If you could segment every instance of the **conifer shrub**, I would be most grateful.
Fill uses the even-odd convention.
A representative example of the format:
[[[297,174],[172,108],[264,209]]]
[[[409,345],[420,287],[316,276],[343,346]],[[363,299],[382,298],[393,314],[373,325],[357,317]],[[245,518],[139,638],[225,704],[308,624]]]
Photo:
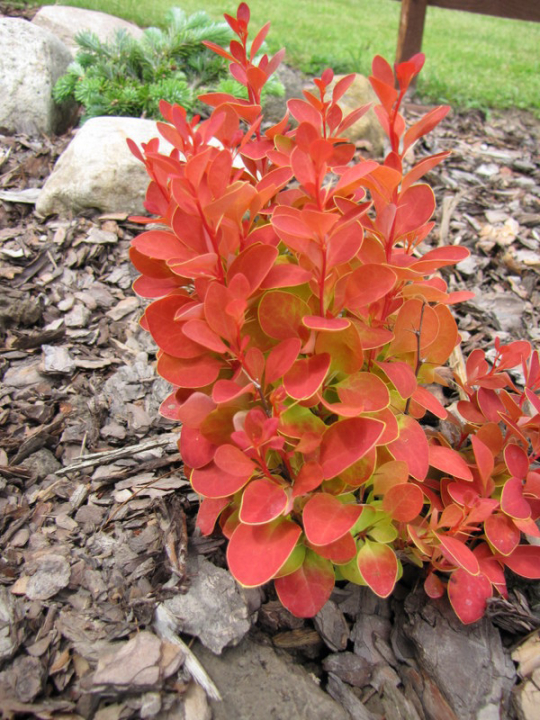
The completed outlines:
[[[141,274],[133,286],[138,294],[152,300],[140,321],[158,345],[157,371],[175,387],[162,406],[162,414],[181,423],[179,446],[187,475],[201,500],[197,524],[203,535],[220,532],[228,539],[227,559],[230,572],[243,586],[254,587],[273,581],[280,600],[296,616],[313,617],[327,601],[337,580],[366,585],[381,598],[391,594],[406,563],[419,567],[429,597],[447,596],[464,624],[481,618],[492,595],[507,595],[505,571],[540,579],[540,547],[528,544],[526,537],[540,537],[536,521],[540,515],[540,359],[527,342],[495,343],[493,361],[479,348],[467,358],[465,376],[453,378],[462,395],[449,410],[432,392],[433,384],[448,385],[443,369],[460,339],[451,306],[471,297],[468,291],[450,292],[441,272],[469,255],[463,246],[429,247],[436,198],[422,178],[448,155],[445,151],[407,164],[407,151],[442,120],[450,108],[438,106],[410,125],[401,113],[403,98],[425,61],[421,53],[393,68],[381,57],[374,58],[370,80],[379,100],[374,110],[388,138],[389,152],[381,162],[355,158],[355,148],[343,136],[348,127],[369,110],[367,105],[344,116],[338,103],[355,76],[344,77],[329,91],[334,72],[326,69],[303,98],[289,100],[286,117],[272,127],[262,127],[261,92],[283,58],[283,51],[254,60],[269,28],[266,24],[249,44],[249,8],[242,2],[235,17],[224,16],[235,35],[228,51],[209,41],[205,44],[228,62],[232,76],[245,87],[246,99],[226,93],[207,93],[200,98],[213,109],[207,120],[189,119],[183,107],[163,101],[158,131],[175,148],[168,156],[159,152],[159,139],[131,150],[146,166],[151,179],[145,202],[152,226],[133,240],[130,259]]]
[[[55,85],[53,95],[56,101],[74,100],[83,106],[82,122],[92,117],[108,115],[158,118],[160,100],[182,105],[188,112],[204,110],[197,100],[197,94],[206,89],[221,90],[221,82],[228,83],[225,89],[242,90],[238,83],[231,88],[224,59],[207,49],[201,42],[207,40],[221,46],[228,44],[231,38],[231,30],[226,22],[215,23],[203,10],[188,16],[183,10],[177,7],[170,9],[166,15],[164,28],[151,27],[146,29],[141,39],[137,40],[124,30],[117,31],[114,40],[104,43],[92,32],[84,31],[75,36],[79,49],[74,61]],[[274,79],[267,91],[274,95],[283,95],[283,85]]]

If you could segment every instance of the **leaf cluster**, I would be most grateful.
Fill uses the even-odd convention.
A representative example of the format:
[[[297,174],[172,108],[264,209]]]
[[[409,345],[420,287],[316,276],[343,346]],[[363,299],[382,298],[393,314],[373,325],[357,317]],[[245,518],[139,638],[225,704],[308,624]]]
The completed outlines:
[[[199,11],[188,17],[181,8],[172,8],[167,12],[164,29],[152,27],[145,30],[141,40],[136,40],[124,30],[117,31],[114,41],[103,42],[94,34],[87,31],[79,33],[76,38],[79,48],[75,61],[68,68],[67,73],[57,81],[53,91],[54,98],[59,102],[72,99],[84,107],[83,121],[92,117],[106,115],[159,118],[159,100],[164,99],[170,103],[180,104],[190,111],[198,108],[197,93],[206,88],[219,88],[226,75],[226,65],[223,59],[206,49],[202,43],[205,39],[219,45],[226,45],[232,36],[227,22],[215,23],[205,12]],[[283,86],[277,81],[269,92],[279,94]]]
[[[355,149],[342,134],[369,109],[367,105],[344,116],[338,104],[355,77],[347,75],[330,90],[334,74],[328,69],[315,81],[316,89],[288,102],[288,112],[280,122],[262,132],[261,93],[284,53],[254,59],[267,33],[267,24],[248,45],[249,8],[242,2],[235,17],[224,16],[236,36],[228,51],[211,42],[206,44],[230,63],[231,75],[246,89],[247,100],[222,92],[200,97],[214,109],[209,118],[188,120],[185,108],[162,101],[159,132],[175,148],[168,156],[159,152],[158,138],[132,151],[146,166],[151,179],[145,203],[155,225],[132,241],[131,260],[141,274],[133,288],[151,301],[141,322],[159,346],[157,371],[176,388],[162,406],[163,415],[183,423],[179,446],[191,484],[202,500],[197,523],[203,535],[219,529],[228,539],[227,559],[231,573],[243,586],[254,587],[273,580],[282,603],[297,616],[313,616],[327,602],[337,578],[368,586],[382,598],[391,594],[406,562],[425,568],[425,589],[432,598],[447,593],[459,618],[466,623],[480,619],[492,594],[506,595],[505,567],[528,578],[540,578],[540,548],[525,544],[523,535],[540,536],[535,520],[540,516],[540,360],[527,342],[496,345],[492,364],[476,349],[467,360],[465,379],[456,376],[463,398],[452,412],[443,406],[431,389],[449,382],[443,369],[460,339],[450,306],[472,296],[467,292],[450,292],[439,271],[464,259],[469,251],[456,245],[421,251],[433,226],[434,194],[422,178],[449,154],[440,152],[408,167],[405,157],[411,147],[443,119],[449,108],[437,107],[409,127],[400,110],[407,88],[423,67],[422,54],[393,68],[381,57],[374,58],[370,81],[380,101],[374,110],[388,138],[390,150],[382,163],[355,157]],[[424,422],[427,416],[445,421],[455,432],[443,432]],[[509,371],[518,366],[524,383],[518,388]]]

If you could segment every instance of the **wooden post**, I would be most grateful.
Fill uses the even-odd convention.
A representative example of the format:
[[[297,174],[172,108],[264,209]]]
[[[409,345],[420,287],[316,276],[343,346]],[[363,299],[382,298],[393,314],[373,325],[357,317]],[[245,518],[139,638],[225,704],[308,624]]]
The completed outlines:
[[[396,63],[406,61],[421,50],[422,41],[427,5],[429,0],[402,0],[401,5],[401,14],[396,59]]]

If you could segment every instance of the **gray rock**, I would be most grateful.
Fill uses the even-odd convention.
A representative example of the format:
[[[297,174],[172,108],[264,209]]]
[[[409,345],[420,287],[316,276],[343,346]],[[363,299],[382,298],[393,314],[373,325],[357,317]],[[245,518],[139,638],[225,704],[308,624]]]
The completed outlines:
[[[24,460],[24,467],[34,471],[39,479],[45,478],[48,474],[53,474],[61,468],[61,463],[56,458],[51,451],[45,448],[42,448]]]
[[[431,679],[441,692],[460,720],[474,720],[481,718],[499,717],[500,708],[508,707],[510,692],[516,678],[515,670],[511,659],[504,651],[499,633],[493,624],[486,618],[473,624],[465,626],[460,622],[447,601],[430,601],[421,590],[408,596],[404,608],[408,619],[403,626],[403,632],[413,643],[416,649],[416,660],[422,672]]]
[[[188,563],[188,572],[192,579],[190,590],[184,595],[178,595],[164,602],[166,608],[177,620],[181,631],[199,638],[202,643],[214,653],[220,654],[225,646],[238,644],[251,628],[246,601],[231,575],[225,570],[217,567],[201,556],[190,556]]]
[[[3,378],[3,383],[6,387],[21,388],[28,387],[40,383],[46,378],[39,372],[41,368],[41,362],[38,360],[30,360],[15,364],[6,371]]]
[[[42,345],[43,361],[43,369],[45,373],[53,373],[70,374],[75,367],[75,362],[72,357],[67,346]]]
[[[24,20],[15,18],[1,18],[0,23],[0,96],[0,127],[8,132],[18,132],[34,135],[59,133],[67,128],[73,116],[73,106],[57,106],[52,97],[52,90],[56,81],[66,70],[71,60],[71,54],[64,44],[53,34]]]
[[[97,117],[89,120],[79,129],[75,137],[58,160],[52,173],[46,182],[36,205],[38,215],[45,216],[56,213],[67,215],[91,208],[109,213],[118,212],[140,213],[144,211],[143,202],[149,181],[144,165],[133,156],[125,141],[130,138],[139,145],[159,135],[154,121],[145,119],[120,117]],[[161,151],[169,152],[172,147],[160,139]]]
[[[271,647],[256,645],[251,639],[246,639],[235,648],[225,650],[221,657],[217,657],[198,643],[192,649],[217,686],[222,696],[222,702],[211,702],[214,720],[267,720],[350,720],[349,714],[319,687],[310,675],[300,666],[293,664],[289,656],[279,654]]]
[[[80,8],[56,5],[42,7],[33,18],[32,23],[54,34],[75,54],[78,47],[74,37],[82,31],[91,31],[103,42],[113,40],[117,31],[123,30],[138,40],[142,35],[143,30],[130,22],[106,13],[88,10]]]

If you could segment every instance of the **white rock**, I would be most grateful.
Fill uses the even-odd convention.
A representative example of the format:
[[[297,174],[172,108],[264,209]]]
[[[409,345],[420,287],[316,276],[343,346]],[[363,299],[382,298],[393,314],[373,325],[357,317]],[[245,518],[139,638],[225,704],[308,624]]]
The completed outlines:
[[[32,22],[36,25],[49,31],[55,35],[75,54],[78,48],[75,37],[79,32],[87,30],[95,33],[102,42],[114,40],[115,35],[118,30],[124,30],[138,40],[143,35],[143,30],[130,22],[106,13],[88,10],[80,8],[56,5],[42,7],[34,17]]]
[[[159,136],[154,120],[120,117],[99,117],[88,120],[82,127],[57,162],[40,195],[36,207],[37,213],[41,216],[76,213],[87,208],[96,208],[103,212],[143,212],[143,201],[149,181],[144,165],[131,154],[126,142],[129,137],[138,145]],[[160,151],[168,154],[173,147],[160,138]]]
[[[58,106],[52,98],[52,90],[56,81],[65,71],[71,60],[71,54],[64,44],[53,34],[24,20],[15,18],[1,18],[0,23],[0,110],[0,127],[10,132],[19,132],[31,135],[53,134],[66,129],[72,116],[71,110],[72,106]]]

